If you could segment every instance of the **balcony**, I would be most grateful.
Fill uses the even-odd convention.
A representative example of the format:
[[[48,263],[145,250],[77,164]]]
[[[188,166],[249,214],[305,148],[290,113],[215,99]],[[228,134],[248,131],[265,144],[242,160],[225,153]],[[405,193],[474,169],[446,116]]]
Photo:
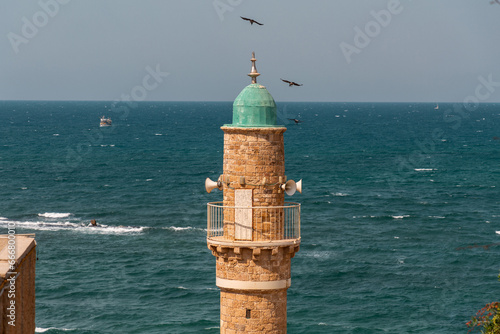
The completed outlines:
[[[222,202],[207,203],[207,242],[211,244],[226,245],[236,245],[234,244],[253,246],[285,245],[300,244],[300,203],[285,202],[283,206],[244,207],[228,206],[224,206]]]

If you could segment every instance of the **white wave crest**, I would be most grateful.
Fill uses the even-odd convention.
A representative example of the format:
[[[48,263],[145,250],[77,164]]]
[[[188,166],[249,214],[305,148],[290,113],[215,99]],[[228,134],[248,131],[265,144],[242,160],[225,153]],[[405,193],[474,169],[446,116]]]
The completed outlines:
[[[164,227],[163,229],[173,230],[174,231],[178,231],[191,230],[194,228],[192,227],[178,227],[173,226],[169,227]]]
[[[334,196],[341,197],[349,196],[350,195],[345,193],[339,192],[335,193],[330,193]]]
[[[103,224],[99,224],[95,227],[90,224],[69,222],[70,221],[16,221],[16,228],[21,229],[26,229],[48,231],[63,231],[84,233],[91,234],[136,234],[144,232],[148,227],[142,226],[110,226]],[[0,226],[10,223],[6,220],[0,221]]]
[[[44,328],[36,327],[35,329],[35,333],[42,333],[46,332],[50,330],[68,331],[74,331],[75,329],[62,328],[58,328],[54,327]]]
[[[9,218],[1,217],[0,216],[0,220],[7,220]]]
[[[53,218],[57,219],[58,218],[66,218],[70,216],[72,214],[70,213],[61,213],[48,212],[44,213],[39,213],[38,216],[40,217]]]
[[[171,226],[167,227],[162,227],[162,229],[171,230],[176,232],[187,231],[193,230],[200,231],[206,231],[206,229],[198,228],[189,226],[185,227],[182,227]]]
[[[495,231],[497,232],[495,233],[500,235],[500,231]]]
[[[97,227],[89,226],[86,227],[86,232],[88,233],[107,234],[138,234],[144,232],[149,227],[141,226],[113,226],[101,225]]]
[[[311,251],[313,252],[309,252],[302,254],[307,257],[311,257],[317,259],[328,259],[335,256],[335,253],[334,253],[330,251]]]
[[[409,215],[401,215],[397,216],[393,215],[394,216],[390,216],[394,219],[401,219],[406,218],[411,216]]]

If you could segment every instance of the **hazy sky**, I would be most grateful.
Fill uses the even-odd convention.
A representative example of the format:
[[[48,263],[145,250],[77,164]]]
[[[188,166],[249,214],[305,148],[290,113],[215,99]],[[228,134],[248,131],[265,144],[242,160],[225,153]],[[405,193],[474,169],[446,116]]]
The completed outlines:
[[[300,1],[235,0],[0,0],[0,100],[157,100],[232,101],[249,82],[251,52],[256,51],[257,68],[261,74],[257,81],[266,86],[276,101],[437,101],[460,102],[471,96],[482,102],[500,102],[500,3],[489,4],[491,0],[332,0]],[[305,85],[301,87],[288,87],[279,78],[289,79]],[[260,26],[242,20],[240,16],[252,18],[264,24]]]

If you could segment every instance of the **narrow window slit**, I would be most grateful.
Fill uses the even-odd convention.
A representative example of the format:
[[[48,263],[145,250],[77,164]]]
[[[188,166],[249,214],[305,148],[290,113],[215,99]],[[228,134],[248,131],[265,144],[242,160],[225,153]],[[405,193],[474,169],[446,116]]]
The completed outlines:
[[[246,318],[249,319],[251,318],[251,310],[250,309],[246,309]]]

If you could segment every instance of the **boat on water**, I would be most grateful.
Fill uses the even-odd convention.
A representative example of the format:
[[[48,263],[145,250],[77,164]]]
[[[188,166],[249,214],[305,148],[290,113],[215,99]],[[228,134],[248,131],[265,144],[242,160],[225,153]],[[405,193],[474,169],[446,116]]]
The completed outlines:
[[[436,107],[433,109],[438,110],[439,108],[439,104],[436,104]]]
[[[100,120],[100,127],[104,127],[111,126],[112,124],[112,120],[109,118],[104,117],[106,116],[102,116]]]

